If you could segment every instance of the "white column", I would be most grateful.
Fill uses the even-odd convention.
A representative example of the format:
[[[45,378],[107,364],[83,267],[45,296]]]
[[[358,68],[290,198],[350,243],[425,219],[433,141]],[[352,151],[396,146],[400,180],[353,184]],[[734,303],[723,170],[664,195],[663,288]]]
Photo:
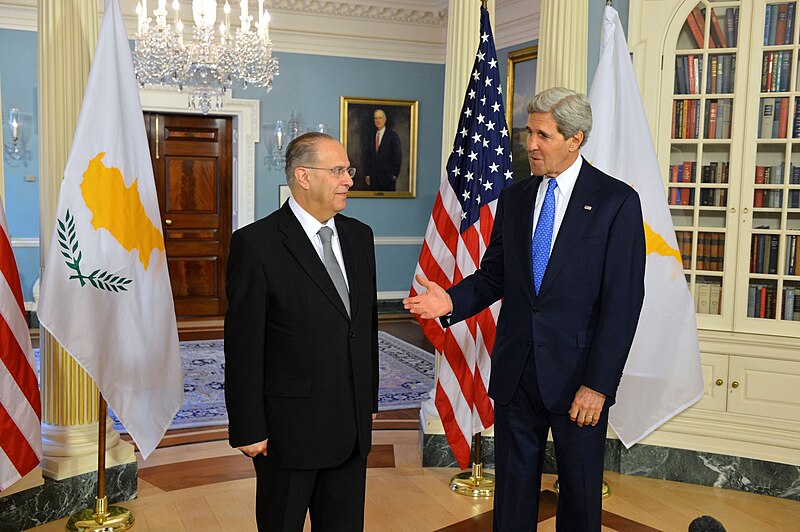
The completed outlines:
[[[588,2],[584,0],[541,0],[540,39],[539,37],[536,85],[537,92],[551,87],[562,86],[585,94],[587,90],[588,48]]]
[[[46,264],[45,258],[51,238],[60,186],[78,118],[98,33],[98,8],[96,0],[38,0],[39,116],[40,216],[40,240],[41,264]],[[99,394],[96,386],[85,372],[45,329],[40,328],[43,453],[42,467],[45,475],[57,480],[96,470]],[[107,417],[107,467],[134,461],[133,447],[120,439]]]

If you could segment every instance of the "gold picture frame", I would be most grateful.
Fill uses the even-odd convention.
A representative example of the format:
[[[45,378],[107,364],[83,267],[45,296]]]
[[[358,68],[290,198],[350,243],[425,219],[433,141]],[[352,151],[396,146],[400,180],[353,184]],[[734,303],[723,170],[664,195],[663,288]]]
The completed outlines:
[[[506,112],[508,125],[511,132],[512,170],[515,180],[530,176],[530,168],[527,157],[526,136],[525,128],[527,123],[527,104],[535,95],[537,58],[539,53],[536,45],[508,53],[508,60]]]
[[[417,141],[418,133],[418,100],[379,99],[342,96],[340,104],[340,139],[346,150],[352,166],[357,170],[353,186],[350,190],[348,197],[391,198],[414,198],[416,194]],[[377,148],[373,148],[376,133],[375,114],[380,109],[386,117],[386,129]]]

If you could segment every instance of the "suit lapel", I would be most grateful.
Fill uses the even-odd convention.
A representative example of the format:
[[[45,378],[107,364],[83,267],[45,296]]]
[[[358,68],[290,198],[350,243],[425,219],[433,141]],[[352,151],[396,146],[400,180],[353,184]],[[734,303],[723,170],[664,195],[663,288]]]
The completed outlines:
[[[508,196],[513,202],[513,208],[508,209],[508,214],[503,216],[511,216],[513,220],[525,220],[525,224],[520,224],[515,241],[511,243],[516,247],[521,268],[527,281],[526,287],[532,299],[535,295],[532,271],[532,247],[533,215],[535,208],[536,195],[543,177],[532,177],[523,182],[521,193],[513,196]]]
[[[542,283],[539,296],[544,294],[557,276],[561,268],[569,258],[577,239],[581,235],[588,224],[597,208],[596,201],[592,197],[599,187],[589,163],[583,160],[581,168],[570,198],[563,220],[559,229]],[[593,209],[585,209],[585,205],[590,205]]]
[[[350,301],[351,317],[356,315],[358,302],[359,298],[357,297],[358,287],[358,243],[351,230],[351,226],[345,218],[337,215],[335,220],[343,257],[348,281],[349,293]]]
[[[326,269],[320,258],[287,202],[280,210],[279,219],[279,229],[284,235],[283,243],[301,266],[307,273],[310,278],[331,301],[345,317],[348,317],[346,310]]]

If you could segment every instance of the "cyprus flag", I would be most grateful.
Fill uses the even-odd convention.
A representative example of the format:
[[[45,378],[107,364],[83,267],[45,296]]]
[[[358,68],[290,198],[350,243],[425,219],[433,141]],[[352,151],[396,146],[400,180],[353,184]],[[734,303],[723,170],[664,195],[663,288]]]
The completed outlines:
[[[52,238],[46,259],[38,314],[41,323],[90,375],[145,457],[155,449],[183,401],[183,386],[176,323],[157,196],[130,49],[117,0],[105,0],[105,12],[74,139],[61,187]]]
[[[609,422],[626,447],[632,446],[669,419],[701,398],[703,387],[694,305],[685,278],[680,254],[647,121],[618,14],[612,6],[605,7],[599,62],[589,95],[593,112],[593,127],[589,140],[582,153],[594,166],[630,184],[639,194],[642,206],[646,244],[645,298],[634,340],[618,391],[616,404],[610,409]]]

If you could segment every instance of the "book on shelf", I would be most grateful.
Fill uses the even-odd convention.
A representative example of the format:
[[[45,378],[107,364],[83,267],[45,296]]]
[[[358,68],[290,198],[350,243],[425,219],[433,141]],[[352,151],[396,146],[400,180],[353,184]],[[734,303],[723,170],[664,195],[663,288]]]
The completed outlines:
[[[793,124],[793,133],[792,135],[794,139],[800,137],[800,98],[796,97],[795,100],[795,104]]]
[[[794,318],[796,299],[796,291],[795,287],[792,286],[788,287],[784,287],[783,292],[782,304],[783,312],[783,319],[792,321],[796,318]]]
[[[709,314],[716,315],[720,315],[721,297],[721,284],[716,282],[710,284],[709,305]]]
[[[760,118],[758,134],[759,138],[769,139],[772,138],[774,117],[775,102],[776,98],[762,98],[760,102]]]
[[[709,101],[708,104],[708,113],[706,123],[706,138],[711,139],[718,138],[716,134],[717,132],[717,107],[718,105],[716,101]],[[721,120],[720,123],[721,126]]]
[[[785,42],[786,20],[787,12],[787,4],[778,4],[778,12],[776,17],[776,21],[774,43],[776,45],[783,45]]]
[[[735,20],[736,16],[734,10],[738,11],[738,8],[730,8],[726,8],[725,17],[726,34],[727,40],[729,47],[736,47],[736,33]]]
[[[772,129],[771,138],[781,138],[779,126],[780,122],[780,118],[782,111],[782,98],[775,98],[774,101],[773,114]]]
[[[698,294],[697,309],[697,314],[709,314],[710,307],[710,303],[711,285],[708,283],[698,283],[696,286],[696,290]]]
[[[784,44],[792,44],[794,35],[793,34],[794,20],[795,16],[796,2],[789,2],[787,5],[786,30],[785,31]]]
[[[714,9],[712,8],[710,11],[710,21],[711,19],[710,35],[716,46],[720,48],[727,48],[728,45],[725,33],[722,29],[721,25]]]
[[[787,235],[787,247],[785,269],[784,273],[787,275],[797,275],[798,251],[797,240],[799,235]]]
[[[688,26],[697,48],[703,48],[705,23],[704,18],[699,7],[695,7],[691,13],[687,16],[687,20],[686,22]]]

